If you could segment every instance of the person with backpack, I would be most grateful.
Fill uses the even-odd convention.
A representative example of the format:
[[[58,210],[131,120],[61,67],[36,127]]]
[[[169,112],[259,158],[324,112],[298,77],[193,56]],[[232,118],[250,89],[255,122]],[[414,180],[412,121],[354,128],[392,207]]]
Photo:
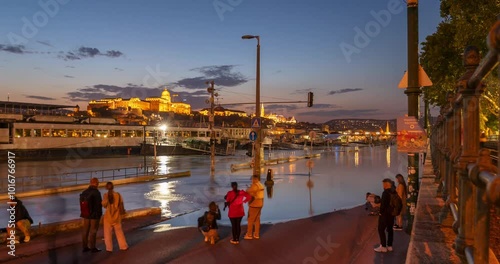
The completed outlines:
[[[198,219],[198,227],[201,232],[204,236],[204,242],[210,242],[211,244],[215,244],[215,241],[219,240],[217,220],[221,220],[221,213],[219,208],[213,200],[209,205],[209,210],[205,212],[203,216]]]
[[[112,235],[113,229],[117,239],[120,250],[128,250],[128,245],[125,238],[121,223],[122,221],[122,216],[125,212],[123,203],[123,199],[120,193],[114,191],[114,186],[112,182],[106,182],[106,188],[108,192],[104,194],[104,197],[102,201],[102,205],[106,210],[104,216],[103,226],[104,230],[104,236],[106,251],[111,252],[113,251],[113,242]]]
[[[233,238],[230,241],[230,243],[235,244],[239,244],[239,239],[241,235],[241,221],[245,214],[243,204],[249,201],[251,197],[246,191],[242,190],[238,190],[238,185],[236,181],[231,183],[232,190],[227,193],[225,197],[226,202],[226,206],[229,206],[228,217],[230,218],[232,229],[232,234]]]
[[[89,187],[80,194],[80,208],[81,212],[80,217],[83,217],[82,236],[83,252],[91,251],[93,253],[99,252],[102,250],[96,247],[96,237],[100,221],[102,214],[102,200],[100,191],[98,189],[99,182],[97,178],[91,178]]]
[[[399,215],[396,216],[396,222],[394,225],[393,229],[396,230],[402,230],[403,228],[403,217],[406,213],[406,208],[407,188],[406,183],[404,178],[401,174],[397,174],[396,176],[396,180],[398,184],[396,188],[396,191],[402,202],[402,209]]]
[[[393,251],[392,244],[393,246],[393,231],[394,217],[400,213],[402,204],[400,199],[396,192],[392,188],[393,182],[391,179],[387,178],[382,181],[384,190],[382,194],[380,209],[380,213],[378,221],[378,230],[380,241],[380,245],[376,248],[374,248],[375,251],[384,253]],[[386,235],[386,230],[387,232],[387,238]],[[396,200],[399,199],[399,202]]]

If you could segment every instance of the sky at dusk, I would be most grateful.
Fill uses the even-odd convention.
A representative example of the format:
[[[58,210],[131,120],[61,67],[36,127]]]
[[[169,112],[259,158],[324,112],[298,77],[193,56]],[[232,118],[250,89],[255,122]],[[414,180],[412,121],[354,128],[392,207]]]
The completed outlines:
[[[237,103],[250,103],[255,101],[256,39],[242,40],[244,34],[259,35],[261,39],[261,102],[274,102],[306,100],[308,91],[314,92],[314,107],[308,108],[305,103],[295,104],[265,104],[265,110],[296,117],[298,121],[321,122],[339,118],[369,118],[392,119],[407,113],[407,96],[397,86],[407,66],[406,41],[406,3],[402,0],[318,0],[314,1],[284,0],[153,0],[146,1],[101,0],[32,0],[26,1],[2,1],[0,12],[0,100],[57,104],[86,106],[89,100],[107,97],[141,97],[160,96],[164,86],[177,95],[174,100],[190,103],[194,111],[207,107],[206,80],[214,80],[219,94],[218,102],[222,104]],[[419,42],[434,32],[439,21],[439,0],[421,0],[419,4]],[[253,112],[251,104],[225,107]]]

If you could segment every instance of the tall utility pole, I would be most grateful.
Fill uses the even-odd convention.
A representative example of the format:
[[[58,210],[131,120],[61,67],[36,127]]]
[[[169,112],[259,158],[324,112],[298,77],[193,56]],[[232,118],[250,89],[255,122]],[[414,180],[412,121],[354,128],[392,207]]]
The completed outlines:
[[[260,90],[260,37],[252,35],[244,35],[241,39],[257,39],[257,51],[256,74],[256,118],[261,122]],[[262,134],[262,128],[261,130],[262,122],[259,127],[253,127],[254,131],[257,133],[257,137],[255,141],[254,149],[255,153],[254,158],[254,162],[253,175],[258,175],[260,180],[261,172],[261,164],[262,154],[261,150]]]
[[[405,92],[408,98],[408,116],[414,116],[418,121],[419,113],[419,96],[421,93],[418,76],[419,70],[418,47],[418,0],[407,0],[407,16],[408,56],[408,86]],[[413,223],[419,188],[419,157],[418,153],[408,153],[408,188],[410,196],[408,198],[407,202],[410,203],[410,207],[407,211],[408,217],[408,223],[406,229],[407,232],[411,231]]]
[[[214,119],[215,113],[214,115],[215,101],[215,96],[219,96],[218,95],[215,91],[214,86],[214,81],[210,81],[209,83],[207,80],[206,84],[210,84],[210,87],[207,88],[207,90],[210,94],[210,110],[209,123],[210,135],[211,157],[211,165],[210,169],[211,173],[211,177],[215,177],[215,141],[216,139],[214,129]]]

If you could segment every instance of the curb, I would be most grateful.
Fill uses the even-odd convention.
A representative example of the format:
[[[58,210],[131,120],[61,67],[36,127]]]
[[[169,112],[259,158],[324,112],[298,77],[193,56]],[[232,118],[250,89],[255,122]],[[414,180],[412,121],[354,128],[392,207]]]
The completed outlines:
[[[30,235],[33,237],[52,234],[59,232],[73,231],[82,227],[83,223],[82,219],[81,218],[59,222],[54,223],[33,225],[30,230]],[[154,215],[161,215],[161,208],[157,207],[153,207],[151,208],[143,208],[131,210],[122,216],[122,220],[127,219],[145,216]],[[6,243],[7,234],[3,232],[0,236],[0,243]],[[101,217],[100,224],[101,226],[103,222],[103,217]]]
[[[51,195],[59,193],[69,192],[76,191],[80,191],[88,187],[88,184],[83,184],[79,185],[75,185],[66,187],[62,187],[21,192],[15,195],[19,198],[23,198],[37,196]],[[168,178],[187,177],[191,177],[191,171],[185,171],[183,172],[171,173],[163,175],[159,175],[143,176],[138,177],[121,179],[111,180],[114,185],[118,185],[134,183],[141,182],[152,181],[158,179]],[[0,200],[7,200],[10,196],[7,194],[0,195]],[[99,183],[99,187],[105,187],[106,183],[104,181]]]

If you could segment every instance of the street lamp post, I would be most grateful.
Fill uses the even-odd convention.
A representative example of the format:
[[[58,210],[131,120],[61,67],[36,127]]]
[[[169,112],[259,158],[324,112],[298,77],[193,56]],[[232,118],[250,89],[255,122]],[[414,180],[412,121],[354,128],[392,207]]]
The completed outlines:
[[[260,37],[252,35],[244,35],[241,39],[257,39],[257,51],[256,74],[256,118],[260,120],[261,116],[260,99]],[[259,127],[253,127],[254,131],[257,133],[257,137],[255,141],[254,154],[255,152],[254,158],[254,162],[253,175],[258,175],[260,180],[261,172],[261,160],[262,156],[261,151],[261,147],[262,137],[261,128],[262,122]]]
[[[214,86],[214,81],[213,81],[208,82],[207,80],[206,84],[210,84],[210,87],[206,89],[210,94],[210,114],[209,118],[210,130],[210,136],[211,158],[211,167],[210,169],[211,173],[211,177],[214,177],[215,173],[215,141],[216,139],[214,129],[214,120],[215,116],[214,112],[215,104],[214,100],[215,101],[214,97],[219,95],[213,91],[215,91]]]
[[[419,96],[421,93],[418,76],[419,69],[418,52],[418,0],[407,0],[407,34],[408,40],[407,44],[408,68],[408,86],[405,92],[408,98],[408,116],[413,116],[418,120],[418,115],[419,109],[418,105],[419,101]],[[419,189],[419,157],[418,153],[408,153],[408,189],[410,195],[407,202],[410,204],[410,210],[407,210],[408,221],[406,231],[410,232],[412,228]]]

